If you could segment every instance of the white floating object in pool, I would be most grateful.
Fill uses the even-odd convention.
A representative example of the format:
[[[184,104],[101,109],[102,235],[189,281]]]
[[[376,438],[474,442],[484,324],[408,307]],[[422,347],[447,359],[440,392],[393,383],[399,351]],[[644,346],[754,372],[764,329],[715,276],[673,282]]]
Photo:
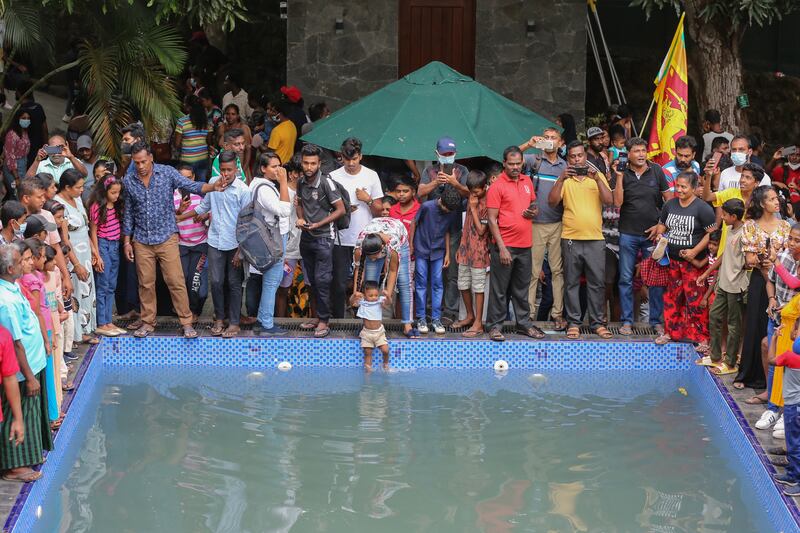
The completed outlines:
[[[264,373],[260,371],[254,371],[250,373],[247,376],[248,379],[260,379],[264,377]]]
[[[538,373],[534,373],[528,377],[529,382],[535,387],[541,387],[548,381],[545,375]]]
[[[507,371],[509,367],[507,362],[504,360],[497,360],[494,364],[494,370],[498,372],[503,372]]]
[[[43,511],[42,507],[40,504],[36,509],[36,515],[37,519],[40,519],[42,517]]]
[[[278,364],[277,368],[281,371],[288,371],[292,369],[292,364],[287,361],[283,361]]]

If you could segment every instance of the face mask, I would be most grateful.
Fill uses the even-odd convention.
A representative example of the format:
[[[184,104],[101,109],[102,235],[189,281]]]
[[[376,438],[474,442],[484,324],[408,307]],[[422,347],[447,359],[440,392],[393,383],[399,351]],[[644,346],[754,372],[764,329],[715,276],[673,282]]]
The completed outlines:
[[[280,119],[279,115],[272,115],[274,116],[269,117],[272,122],[276,124],[280,123]]]
[[[735,166],[740,166],[744,165],[747,161],[747,154],[742,152],[734,152],[730,154],[731,160]]]
[[[27,128],[30,126],[31,122],[31,120],[29,119],[20,119],[19,122],[20,127],[23,128]]]
[[[788,163],[789,168],[792,170],[796,170],[800,169],[800,163],[795,164],[791,163]]]
[[[450,165],[454,164],[455,160],[455,155],[449,156],[443,156],[439,155],[438,158],[438,162],[443,165]]]
[[[18,241],[24,240],[24,231],[21,226],[17,226],[15,229],[12,223],[12,225],[14,236],[14,240],[20,240]]]
[[[120,147],[122,154],[126,155],[130,155],[132,147],[131,143],[123,142],[122,142],[120,146]]]

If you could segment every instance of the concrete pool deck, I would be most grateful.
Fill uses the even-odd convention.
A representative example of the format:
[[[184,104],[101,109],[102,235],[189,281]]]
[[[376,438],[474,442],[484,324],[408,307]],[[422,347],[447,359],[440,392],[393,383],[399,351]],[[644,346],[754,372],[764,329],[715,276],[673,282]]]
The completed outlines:
[[[732,376],[727,376],[722,381],[731,396],[736,402],[751,427],[763,412],[763,407],[745,404],[745,400],[757,392],[751,389],[735,390],[732,386]],[[22,487],[20,484],[0,481],[0,513],[7,518],[15,503]],[[641,326],[635,329],[636,336],[624,337],[618,335],[607,341],[602,341],[596,336],[584,331],[583,340],[597,342],[608,342],[615,343],[631,341],[650,341],[653,337],[649,327]],[[355,338],[360,327],[360,322],[352,319],[333,322],[330,339]],[[179,323],[173,318],[159,319],[159,327],[154,336],[175,336]],[[783,442],[773,438],[770,431],[753,430],[765,452],[769,448],[782,446]],[[290,337],[311,337],[311,333],[299,329],[300,320],[278,320],[280,324],[290,330]],[[541,323],[538,325],[547,332],[546,341],[566,340],[563,332],[553,332],[549,323]],[[400,324],[393,321],[386,321],[389,339],[402,339]],[[472,340],[463,338],[458,331],[449,332],[445,335],[438,336],[431,334],[422,337],[430,340],[436,338],[444,340]],[[88,349],[88,345],[79,345],[77,351],[80,358],[71,366],[71,377],[77,372]],[[202,337],[210,337],[210,321],[200,321],[197,328]],[[505,329],[508,340],[531,340],[526,337],[510,333],[514,327],[509,324]],[[258,338],[257,334],[245,328],[240,336],[250,338]],[[483,336],[473,340],[480,341],[487,341],[489,337]],[[618,329],[613,326],[609,328],[616,334]]]

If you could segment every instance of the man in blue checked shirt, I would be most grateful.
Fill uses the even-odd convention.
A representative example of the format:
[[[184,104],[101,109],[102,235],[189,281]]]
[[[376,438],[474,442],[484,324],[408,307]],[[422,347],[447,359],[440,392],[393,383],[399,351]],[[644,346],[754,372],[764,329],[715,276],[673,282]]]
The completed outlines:
[[[192,181],[185,178],[174,168],[154,163],[151,149],[147,143],[140,141],[133,144],[131,151],[132,163],[123,179],[123,190],[125,205],[122,228],[125,258],[132,263],[135,257],[138,276],[142,326],[134,332],[134,336],[141,338],[148,336],[155,329],[157,305],[155,288],[156,274],[156,260],[160,265],[163,276],[170,293],[173,305],[182,326],[184,337],[195,338],[198,334],[192,326],[192,317],[180,259],[177,224],[174,209],[173,196],[176,189],[200,195],[224,189],[225,180],[219,180],[213,184]]]
[[[668,182],[670,191],[674,193],[674,182],[677,176],[685,170],[692,170],[699,176],[701,176],[700,166],[695,159],[697,143],[693,136],[685,135],[676,140],[675,145],[675,158],[662,167]]]

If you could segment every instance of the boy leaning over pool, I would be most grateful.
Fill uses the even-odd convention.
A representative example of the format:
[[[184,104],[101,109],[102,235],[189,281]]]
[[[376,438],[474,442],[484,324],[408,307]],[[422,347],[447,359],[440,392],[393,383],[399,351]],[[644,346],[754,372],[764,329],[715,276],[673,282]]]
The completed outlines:
[[[800,497],[800,447],[800,338],[797,338],[800,325],[800,318],[795,323],[790,337],[794,340],[792,348],[779,355],[775,354],[777,341],[783,326],[778,327],[770,340],[769,353],[769,363],[784,367],[783,385],[786,455],[788,463],[784,474],[775,477],[775,481],[786,486],[783,491],[787,496]]]
[[[389,348],[382,320],[382,306],[386,298],[380,295],[380,287],[376,281],[364,281],[363,292],[355,292],[351,299],[351,304],[358,306],[357,318],[363,318],[363,327],[360,333],[361,344],[364,354],[364,364],[366,372],[372,372],[372,352],[376,347],[383,355],[383,370],[389,370]]]

